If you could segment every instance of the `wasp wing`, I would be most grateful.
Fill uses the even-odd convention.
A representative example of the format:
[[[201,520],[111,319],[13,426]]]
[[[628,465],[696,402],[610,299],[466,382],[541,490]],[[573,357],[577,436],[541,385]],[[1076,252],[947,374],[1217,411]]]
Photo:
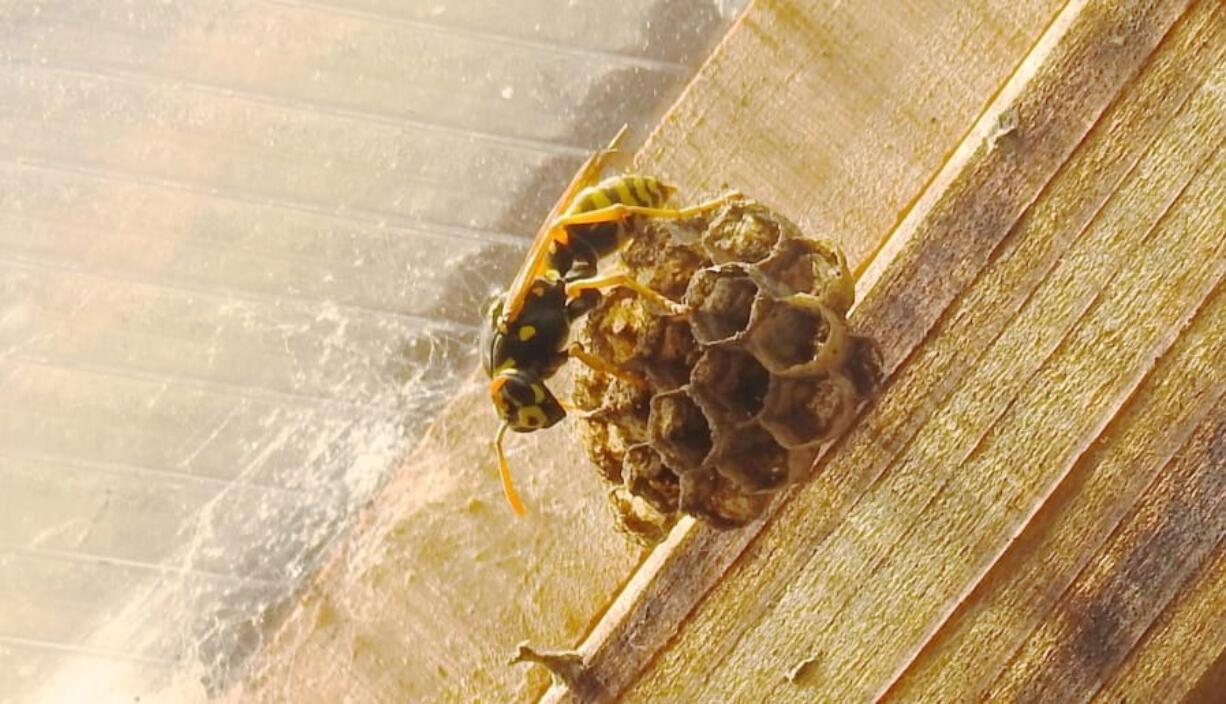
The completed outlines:
[[[553,224],[570,205],[577,193],[597,181],[608,160],[618,151],[618,147],[628,128],[623,126],[605,149],[594,153],[587,158],[548,215],[535,235],[525,260],[508,291],[501,319],[505,321],[512,320],[518,315],[531,288],[532,282],[542,274],[546,265],[549,246],[557,233]]]

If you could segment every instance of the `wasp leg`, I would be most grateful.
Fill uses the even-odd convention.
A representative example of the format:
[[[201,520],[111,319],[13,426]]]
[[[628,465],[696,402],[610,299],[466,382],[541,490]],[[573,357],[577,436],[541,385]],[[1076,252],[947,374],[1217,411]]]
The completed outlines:
[[[551,245],[564,240],[567,235],[564,229],[556,227],[552,224],[569,206],[578,193],[597,182],[602,171],[609,161],[618,153],[620,143],[628,128],[624,125],[606,148],[593,154],[586,160],[552,209],[537,233],[524,263],[508,290],[501,321],[505,322],[519,315],[530,290],[532,281],[545,272]]]
[[[621,221],[633,215],[638,215],[663,219],[685,219],[719,207],[730,201],[742,197],[739,192],[733,191],[715,199],[682,209],[654,208],[617,203],[603,208],[559,217],[551,223],[551,227],[556,229],[574,225],[582,225]]]
[[[567,284],[565,290],[568,297],[574,297],[586,291],[623,286],[629,288],[661,308],[675,315],[684,315],[688,312],[688,308],[665,297],[661,294],[638,281],[632,276],[625,272],[621,272],[593,278],[574,281]]]
[[[595,355],[588,352],[578,343],[573,343],[566,350],[568,356],[577,359],[596,371],[604,372],[638,387],[647,387],[647,382],[643,377],[633,372],[618,367]]]
[[[495,438],[494,445],[498,461],[500,478],[505,497],[517,515],[522,516],[526,514],[526,510],[512,483],[509,464],[505,455],[503,444],[504,438],[509,426],[505,421],[501,426]]]
[[[590,289],[581,292],[577,295],[568,299],[566,305],[566,313],[568,321],[573,324],[578,318],[589,312],[597,306],[602,299],[601,293],[597,290]]]
[[[581,410],[572,403],[561,399],[557,399],[559,404],[567,414],[567,417],[574,419],[582,420],[591,419],[600,409],[589,411]]]
[[[607,409],[600,408],[591,410],[584,410],[579,408],[572,403],[561,399],[557,399],[559,404],[570,418],[581,420],[587,420],[602,414],[607,414]]]

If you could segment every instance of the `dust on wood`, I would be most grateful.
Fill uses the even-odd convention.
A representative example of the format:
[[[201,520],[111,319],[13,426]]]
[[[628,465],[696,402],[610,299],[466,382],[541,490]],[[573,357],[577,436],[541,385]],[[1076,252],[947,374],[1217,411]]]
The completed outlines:
[[[545,668],[507,665],[507,656],[525,637],[546,644],[575,642],[641,558],[641,550],[616,533],[599,477],[575,460],[583,453],[568,432],[519,437],[510,453],[531,513],[517,520],[500,493],[490,443],[496,424],[485,385],[475,375],[438,419],[423,442],[373,504],[344,547],[301,599],[296,612],[278,633],[235,701],[339,702],[349,697],[370,701],[527,701],[538,697],[552,682]]]
[[[1212,364],[1222,331],[1202,326],[1200,336],[1190,329],[1158,366],[1035,519],[1036,530],[1026,531],[988,574],[977,589],[926,646],[891,691],[902,699],[960,694],[973,697],[1031,629],[1056,596],[1111,531],[1124,510],[1161,467],[1220,392],[1224,371]],[[1223,24],[1203,7],[1183,20],[1146,68],[1068,162],[1055,183],[1028,213],[1015,237],[1021,258],[1010,249],[1002,256],[1021,261],[1055,258],[1050,250],[1038,251],[1033,248],[1042,239],[1026,234],[1027,230],[1056,228],[1058,238],[1095,237],[1081,257],[1105,257],[1116,247],[1104,247],[1103,235],[1129,223],[1119,220],[1120,213],[1143,202],[1149,191],[1150,210],[1186,187],[1189,165],[1200,163],[1213,148],[1202,130],[1220,120],[1222,98],[1204,87],[1204,75],[1193,68],[1211,48],[1220,62]],[[1072,207],[1080,201],[1092,206],[1080,217]],[[1005,277],[1021,281],[1025,276],[1019,271]]]

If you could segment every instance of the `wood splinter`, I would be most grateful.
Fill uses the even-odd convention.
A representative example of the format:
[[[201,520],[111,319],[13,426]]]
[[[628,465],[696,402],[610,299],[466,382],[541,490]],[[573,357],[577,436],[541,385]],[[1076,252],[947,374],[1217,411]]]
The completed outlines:
[[[784,674],[785,681],[795,685],[803,685],[808,678],[812,673],[815,665],[819,659],[820,653],[805,658],[795,665],[789,671]]]
[[[537,650],[524,641],[517,645],[516,653],[507,664],[536,663],[545,667],[574,693],[585,701],[601,701],[603,689],[595,679],[591,677],[580,653],[573,650]]]

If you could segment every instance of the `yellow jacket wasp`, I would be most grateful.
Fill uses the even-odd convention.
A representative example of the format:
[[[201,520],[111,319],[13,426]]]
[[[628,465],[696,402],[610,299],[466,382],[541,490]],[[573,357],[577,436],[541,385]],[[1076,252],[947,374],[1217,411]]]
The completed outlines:
[[[503,491],[515,512],[522,515],[526,511],[513,486],[502,442],[508,429],[523,433],[550,427],[566,416],[565,408],[543,383],[571,356],[595,368],[616,374],[618,370],[567,342],[571,323],[599,303],[601,289],[625,286],[673,313],[685,312],[683,308],[624,273],[597,275],[598,261],[622,248],[628,236],[622,222],[633,216],[683,219],[718,207],[738,194],[733,193],[688,208],[672,209],[665,206],[675,189],[651,177],[627,174],[596,182],[626,132],[624,126],[605,149],[594,153],[585,161],[534,237],[527,257],[506,295],[490,307],[481,343],[483,367],[491,380],[490,395],[502,423],[494,441]]]

